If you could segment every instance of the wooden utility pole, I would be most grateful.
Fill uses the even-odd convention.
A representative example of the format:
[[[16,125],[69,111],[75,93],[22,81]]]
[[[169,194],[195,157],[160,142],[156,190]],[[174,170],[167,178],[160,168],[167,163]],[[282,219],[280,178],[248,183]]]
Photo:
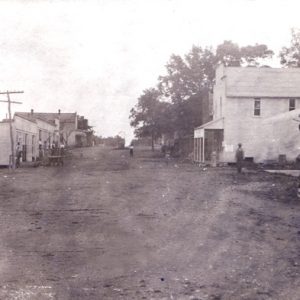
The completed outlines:
[[[0,94],[5,94],[7,95],[7,99],[6,101],[2,100],[0,100],[0,102],[4,102],[8,103],[9,124],[10,128],[10,132],[11,148],[11,152],[12,168],[15,169],[15,154],[13,132],[12,126],[11,107],[11,103],[16,104],[22,104],[22,102],[12,101],[10,99],[10,94],[16,94],[23,93],[23,91],[7,91],[5,92],[0,92]]]

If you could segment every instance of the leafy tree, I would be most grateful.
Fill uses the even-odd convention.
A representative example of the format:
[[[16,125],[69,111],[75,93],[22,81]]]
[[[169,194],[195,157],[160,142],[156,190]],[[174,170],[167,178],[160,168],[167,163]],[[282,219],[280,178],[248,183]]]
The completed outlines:
[[[243,64],[246,64],[252,66],[256,66],[260,65],[260,64],[259,60],[263,59],[270,58],[274,55],[274,52],[267,47],[266,45],[262,44],[255,44],[257,45],[251,46],[241,47],[240,51]]]
[[[166,66],[167,75],[163,76],[159,76],[159,83],[158,85],[159,89],[164,96],[170,98],[173,103],[186,100],[191,96],[196,94],[204,88],[208,86],[212,86],[214,75],[215,58],[214,54],[210,48],[204,48],[193,46],[190,52],[182,58],[181,56],[173,54]]]
[[[214,52],[212,48],[204,48],[193,46],[190,52],[185,56],[185,60],[187,64],[190,71],[189,70],[190,77],[189,75],[190,81],[189,85],[192,91],[189,95],[190,96],[197,94],[201,90],[212,87],[214,81],[215,73],[216,58]]]
[[[130,118],[131,120],[130,125],[135,128],[135,137],[151,137],[152,143],[152,150],[154,150],[154,142],[163,132],[168,130],[169,123],[166,115],[168,108],[170,104],[165,102],[160,101],[161,94],[158,90],[154,88],[143,90],[143,94],[138,98],[138,102],[136,106],[130,110]]]
[[[188,67],[182,57],[178,55],[173,54],[170,59],[166,66],[167,72],[167,76],[159,76],[159,88],[162,93],[167,97],[171,97],[174,102],[179,101],[185,98],[189,92],[188,83]]]
[[[293,28],[291,31],[292,38],[291,39],[291,43],[290,47],[283,47],[280,53],[281,64],[288,67],[300,67],[300,29]]]
[[[218,45],[216,51],[216,63],[214,67],[218,64],[222,63],[226,66],[240,66],[242,61],[241,56],[241,52],[239,46],[231,41],[225,40],[222,44]]]
[[[256,66],[260,65],[260,60],[262,59],[271,58],[275,53],[266,46],[267,45],[261,44],[256,44],[252,46],[250,45],[244,47],[240,47],[236,44],[231,41],[225,41],[217,47],[216,54],[216,58],[217,63],[222,63],[226,66],[242,66],[240,65]]]
[[[165,117],[168,121],[168,126],[165,126],[164,129],[168,128],[168,133],[177,132],[179,136],[184,136],[192,134],[195,127],[200,126],[203,122],[203,111],[204,97],[208,97],[208,89],[203,89],[202,91],[192,96],[186,100],[173,103],[169,106],[166,112]]]

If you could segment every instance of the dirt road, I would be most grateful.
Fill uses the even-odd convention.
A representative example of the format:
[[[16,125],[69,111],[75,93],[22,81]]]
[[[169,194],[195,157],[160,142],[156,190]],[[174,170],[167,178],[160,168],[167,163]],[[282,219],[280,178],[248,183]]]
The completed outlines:
[[[172,162],[167,166],[162,158],[153,158],[150,151],[137,151],[131,160],[127,151],[112,151],[96,147],[83,149],[83,157],[75,152],[75,158],[67,162],[64,167],[46,167],[19,169],[14,173],[0,169],[0,242],[0,299],[26,299],[34,300],[55,299],[70,300],[93,299],[249,299],[271,299],[300,300],[300,201],[295,198],[295,179],[286,176],[254,171],[238,176],[233,168],[202,169],[194,165]]]

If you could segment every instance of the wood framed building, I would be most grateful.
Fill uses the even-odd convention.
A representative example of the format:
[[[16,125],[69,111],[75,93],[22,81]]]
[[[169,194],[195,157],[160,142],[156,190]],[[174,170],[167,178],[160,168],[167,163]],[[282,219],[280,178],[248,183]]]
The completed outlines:
[[[34,111],[28,112],[20,112],[16,114],[25,117],[30,117],[34,118],[38,120],[43,120],[51,124],[55,124],[57,126],[57,130],[59,130],[60,142],[65,144],[67,146],[71,147],[80,146],[84,146],[87,144],[86,139],[86,132],[80,128],[78,120],[81,120],[77,113],[62,113],[59,109],[57,113],[32,112]]]
[[[39,155],[39,142],[41,142],[44,149],[48,148],[52,141],[56,139],[57,124],[51,123],[45,120],[35,117],[29,113],[28,116],[21,115],[16,112],[12,121],[13,136],[15,147],[19,144],[22,152],[22,156],[21,158],[22,162],[30,162],[35,161]],[[9,120],[3,120],[0,124],[0,143],[1,147],[0,156],[0,165],[6,166],[10,164],[11,149],[11,145],[9,124]]]
[[[278,155],[284,155],[290,160],[294,160],[299,150],[300,135],[298,131],[298,124],[292,120],[299,115],[300,101],[300,68],[266,68],[244,67],[225,67],[221,64],[216,71],[216,80],[213,92],[213,120],[194,129],[195,146],[194,155],[194,160],[198,162],[206,162],[211,160],[212,153],[215,151],[220,162],[235,162],[235,151],[238,143],[242,143],[246,156],[257,162],[261,162],[278,159]],[[299,138],[295,137],[299,134]]]

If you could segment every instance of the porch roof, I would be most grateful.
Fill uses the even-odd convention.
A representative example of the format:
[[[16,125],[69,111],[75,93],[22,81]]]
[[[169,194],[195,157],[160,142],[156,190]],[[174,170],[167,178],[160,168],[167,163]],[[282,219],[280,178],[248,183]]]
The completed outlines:
[[[224,129],[224,121],[223,123],[224,118],[223,117],[215,120],[213,120],[204,124],[200,126],[195,128],[194,130],[201,129]]]

